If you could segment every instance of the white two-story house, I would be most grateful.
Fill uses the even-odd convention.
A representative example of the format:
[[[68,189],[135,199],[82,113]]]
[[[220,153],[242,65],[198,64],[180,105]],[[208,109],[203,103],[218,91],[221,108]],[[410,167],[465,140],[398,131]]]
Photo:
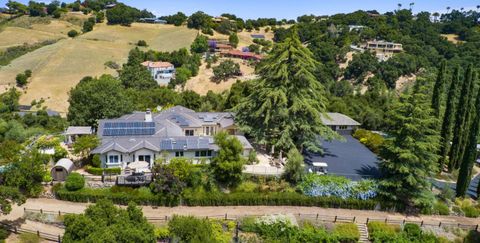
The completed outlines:
[[[147,61],[142,63],[143,67],[144,66],[150,71],[152,76],[156,82],[160,85],[164,86],[168,85],[171,80],[171,79],[175,78],[175,69],[174,65],[168,62],[155,62]]]
[[[239,133],[232,113],[224,112],[197,112],[180,106],[176,106],[167,110],[158,113],[144,112],[135,112],[116,119],[100,120],[97,132],[102,144],[91,152],[100,155],[103,168],[117,167],[126,168],[130,163],[139,161],[148,162],[151,168],[157,159],[168,161],[176,157],[182,157],[191,159],[193,163],[207,162],[216,155],[219,148],[215,145],[213,136],[218,132],[225,131],[237,137],[244,147],[244,156],[248,156],[253,148],[246,138]]]

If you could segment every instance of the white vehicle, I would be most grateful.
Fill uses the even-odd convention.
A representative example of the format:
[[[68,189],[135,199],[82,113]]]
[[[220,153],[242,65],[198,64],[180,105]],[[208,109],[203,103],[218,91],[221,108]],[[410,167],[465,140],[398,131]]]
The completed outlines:
[[[327,167],[328,169],[328,164],[323,162],[314,162],[312,163],[313,167],[309,170],[311,174],[312,173],[315,173],[319,175],[324,175],[328,173]]]

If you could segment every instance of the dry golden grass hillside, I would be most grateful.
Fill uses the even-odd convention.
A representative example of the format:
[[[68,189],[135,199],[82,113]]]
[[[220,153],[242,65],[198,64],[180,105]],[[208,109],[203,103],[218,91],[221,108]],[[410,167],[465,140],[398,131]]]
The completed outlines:
[[[78,83],[80,79],[86,76],[98,76],[105,73],[116,74],[114,70],[106,68],[104,64],[109,60],[120,64],[125,62],[131,49],[135,47],[134,43],[140,40],[146,40],[150,48],[157,50],[170,51],[184,47],[188,47],[196,36],[196,32],[185,27],[176,27],[168,25],[133,24],[132,27],[111,26],[101,24],[96,26],[93,31],[73,39],[65,38],[52,45],[46,46],[13,60],[10,65],[0,68],[0,93],[9,85],[15,85],[15,76],[27,69],[32,70],[33,74],[26,89],[20,100],[22,104],[28,104],[33,100],[44,98],[49,108],[63,112],[68,111],[68,91]],[[64,29],[62,25],[67,21],[57,20],[61,23],[51,22],[42,26],[33,25],[30,29],[21,28],[17,33],[14,29],[7,28],[3,31],[12,31],[16,34],[26,35],[23,42],[34,42],[38,32],[63,35]],[[1,37],[4,32],[0,32],[0,44]]]

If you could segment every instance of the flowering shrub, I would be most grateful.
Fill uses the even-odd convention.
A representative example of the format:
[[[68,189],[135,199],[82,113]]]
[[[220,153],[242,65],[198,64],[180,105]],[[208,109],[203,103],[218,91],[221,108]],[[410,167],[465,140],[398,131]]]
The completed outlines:
[[[375,198],[377,194],[375,182],[371,180],[364,180],[359,182],[355,182],[343,177],[337,176],[308,174],[299,186],[300,190],[306,195],[311,196],[335,197],[339,197],[343,199],[352,198],[364,200]]]

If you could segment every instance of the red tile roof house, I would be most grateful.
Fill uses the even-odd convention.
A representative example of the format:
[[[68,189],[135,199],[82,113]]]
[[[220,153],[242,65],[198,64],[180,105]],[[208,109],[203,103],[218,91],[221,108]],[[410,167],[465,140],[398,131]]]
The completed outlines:
[[[230,50],[228,51],[224,51],[220,53],[222,56],[227,57],[239,58],[245,60],[249,60],[260,61],[262,58],[263,60],[263,55],[261,55],[251,52],[243,52],[239,50]]]
[[[147,61],[142,63],[142,65],[146,67],[151,73],[152,76],[157,83],[162,86],[167,85],[170,81],[171,79],[175,78],[175,69],[174,65],[168,62],[155,62]]]

